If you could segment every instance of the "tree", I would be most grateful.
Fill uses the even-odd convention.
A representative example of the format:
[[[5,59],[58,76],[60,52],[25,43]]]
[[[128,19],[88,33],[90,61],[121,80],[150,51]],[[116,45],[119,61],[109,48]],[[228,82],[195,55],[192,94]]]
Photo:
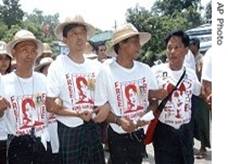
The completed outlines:
[[[211,1],[206,5],[206,9],[205,18],[206,22],[211,22],[212,14],[212,1]]]
[[[10,29],[12,25],[20,24],[23,18],[24,14],[24,13],[20,8],[19,0],[3,0],[3,6],[0,5],[0,17],[5,24],[7,25],[8,29]]]
[[[157,0],[152,7],[152,11],[154,14],[163,16],[166,15],[171,15],[176,12],[181,12],[185,9],[189,8],[190,7],[198,7],[200,0],[171,0],[173,1],[167,0]]]
[[[37,37],[38,38],[44,42],[50,42],[57,39],[56,38],[54,32],[55,27],[56,27],[59,22],[59,14],[49,15],[43,15],[43,11],[36,9],[35,8],[31,14],[27,14],[27,12],[25,16],[25,21],[23,22],[23,26],[27,29],[33,32]]]

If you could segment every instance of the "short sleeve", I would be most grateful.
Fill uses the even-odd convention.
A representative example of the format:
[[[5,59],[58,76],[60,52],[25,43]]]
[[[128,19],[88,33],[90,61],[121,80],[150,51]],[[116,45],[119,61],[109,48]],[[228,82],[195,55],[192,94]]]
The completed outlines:
[[[57,67],[55,67],[56,65],[54,61],[50,66],[48,71],[47,80],[47,97],[58,97],[60,93],[60,86],[57,73]]]
[[[105,70],[103,70],[103,66],[100,72],[99,72],[97,77],[96,79],[95,94],[95,106],[100,106],[105,104],[108,100],[108,88],[107,86],[108,82],[106,77],[107,77]]]

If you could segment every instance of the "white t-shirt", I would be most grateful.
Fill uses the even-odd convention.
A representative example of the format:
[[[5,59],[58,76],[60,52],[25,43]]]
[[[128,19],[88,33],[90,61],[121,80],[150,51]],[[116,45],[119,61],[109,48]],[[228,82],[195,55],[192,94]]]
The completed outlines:
[[[42,138],[40,139],[46,148],[46,141],[50,140],[49,135],[47,131],[47,114],[46,107],[45,103],[47,90],[46,89],[46,78],[42,73],[33,72],[32,77],[24,79],[17,76],[14,71],[10,73],[4,76],[2,76],[0,89],[1,91],[0,95],[4,97],[11,103],[11,108],[5,111],[6,125],[7,125],[8,133],[14,135],[19,136],[21,135],[30,134],[33,126],[35,129],[35,135]]]
[[[212,81],[212,76],[211,78],[212,74],[212,65],[211,58],[212,52],[212,48],[210,48],[206,53],[204,57],[203,58],[203,64],[202,71],[202,75],[201,79],[203,80]]]
[[[148,65],[135,61],[134,60],[134,65],[132,69],[127,69],[118,64],[113,58],[112,61],[104,65],[97,78],[97,81],[95,95],[95,105],[100,106],[108,102],[110,103],[112,109],[111,109],[114,114],[118,116],[122,116],[127,117],[133,120],[133,121],[139,119],[139,115],[144,112],[148,105],[148,90],[157,88],[156,80],[151,71]],[[121,127],[111,122],[112,129],[118,133],[127,133]]]
[[[5,116],[4,114],[1,118],[0,116],[0,142],[2,140],[6,140],[7,138],[7,133],[5,121]],[[0,84],[1,82],[1,72],[0,74]]]
[[[96,76],[100,69],[101,64],[92,60],[85,58],[84,63],[78,64],[74,62],[66,55],[61,55],[50,65],[47,78],[48,78],[48,97],[59,97],[63,102],[63,106],[72,111],[81,110],[92,110],[94,106],[94,96]],[[56,117],[58,121],[62,122],[64,124],[69,127],[76,127],[83,124],[83,120],[79,117],[75,117],[63,116],[57,115]]]
[[[200,82],[199,82],[197,77],[195,71],[186,67],[186,74],[183,79],[181,83],[179,84],[178,89],[174,91],[170,99],[166,104],[159,118],[160,121],[175,128],[176,129],[180,128],[181,125],[189,123],[191,119],[191,100],[192,94],[197,95],[199,95],[201,86]],[[163,88],[167,90],[169,93],[175,87],[181,76],[184,70],[184,68],[178,71],[173,71],[170,69],[168,64],[166,63],[167,64],[163,64],[152,67],[152,72],[155,74],[159,88]]]
[[[194,70],[195,72],[196,68],[196,65],[195,58],[193,54],[189,48],[187,55],[186,53],[184,61],[184,66],[185,66]]]

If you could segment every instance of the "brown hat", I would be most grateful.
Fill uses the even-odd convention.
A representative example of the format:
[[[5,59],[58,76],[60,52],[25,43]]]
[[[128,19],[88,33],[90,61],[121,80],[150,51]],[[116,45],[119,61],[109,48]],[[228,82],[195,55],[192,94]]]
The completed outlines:
[[[7,52],[7,46],[6,42],[2,41],[0,41],[0,55],[3,55],[4,54],[8,56],[12,59],[13,58],[11,54],[10,54],[8,50]]]
[[[121,26],[114,32],[111,40],[110,47],[111,48],[118,43],[124,40],[133,36],[134,36],[138,35],[139,37],[141,47],[142,46],[147,42],[150,40],[151,36],[151,34],[147,32],[140,32],[130,23],[128,23]]]
[[[56,35],[59,40],[63,40],[63,30],[66,25],[73,24],[79,24],[85,26],[87,31],[87,38],[91,37],[96,31],[96,29],[91,25],[85,22],[82,16],[78,15],[77,15],[73,17],[69,17],[65,18],[65,21],[61,23],[57,26],[55,31]]]
[[[7,46],[7,50],[11,53],[12,53],[12,50],[16,45],[17,44],[21,42],[28,41],[33,41],[37,46],[38,52],[38,56],[41,55],[41,54],[43,50],[43,45],[41,41],[37,39],[36,38],[33,33],[27,30],[21,29],[23,30],[18,31],[14,36],[13,40],[9,42]]]

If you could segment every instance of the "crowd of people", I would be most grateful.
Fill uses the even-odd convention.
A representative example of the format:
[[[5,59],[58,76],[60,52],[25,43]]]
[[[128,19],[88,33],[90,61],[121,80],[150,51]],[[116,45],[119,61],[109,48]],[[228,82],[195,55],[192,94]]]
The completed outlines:
[[[114,32],[109,47],[103,43],[95,47],[95,55],[86,55],[88,40],[96,31],[95,27],[88,23],[80,16],[68,17],[56,27],[56,35],[58,39],[66,44],[69,49],[68,54],[55,57],[49,45],[38,40],[31,31],[22,29],[17,32],[9,43],[0,42],[0,147],[0,164],[94,164],[105,164],[104,149],[109,151],[110,155],[109,164],[141,164],[146,153],[144,140],[146,127],[153,118],[157,117],[158,121],[153,138],[154,155],[156,164],[194,164],[193,140],[195,133],[198,119],[194,116],[195,111],[205,110],[198,108],[197,103],[202,101],[206,104],[206,111],[211,107],[211,53],[209,52],[204,56],[199,53],[200,42],[196,38],[192,39],[182,30],[171,31],[164,39],[166,49],[167,61],[152,67],[136,60],[142,46],[152,39],[151,34],[147,32],[139,32],[132,24],[127,23],[117,28]],[[201,136],[197,136],[201,143],[201,149],[195,154],[202,157],[206,152],[206,147],[210,147]],[[172,92],[160,115],[156,115],[159,103],[168,96]],[[154,115],[148,115],[152,111]]]

